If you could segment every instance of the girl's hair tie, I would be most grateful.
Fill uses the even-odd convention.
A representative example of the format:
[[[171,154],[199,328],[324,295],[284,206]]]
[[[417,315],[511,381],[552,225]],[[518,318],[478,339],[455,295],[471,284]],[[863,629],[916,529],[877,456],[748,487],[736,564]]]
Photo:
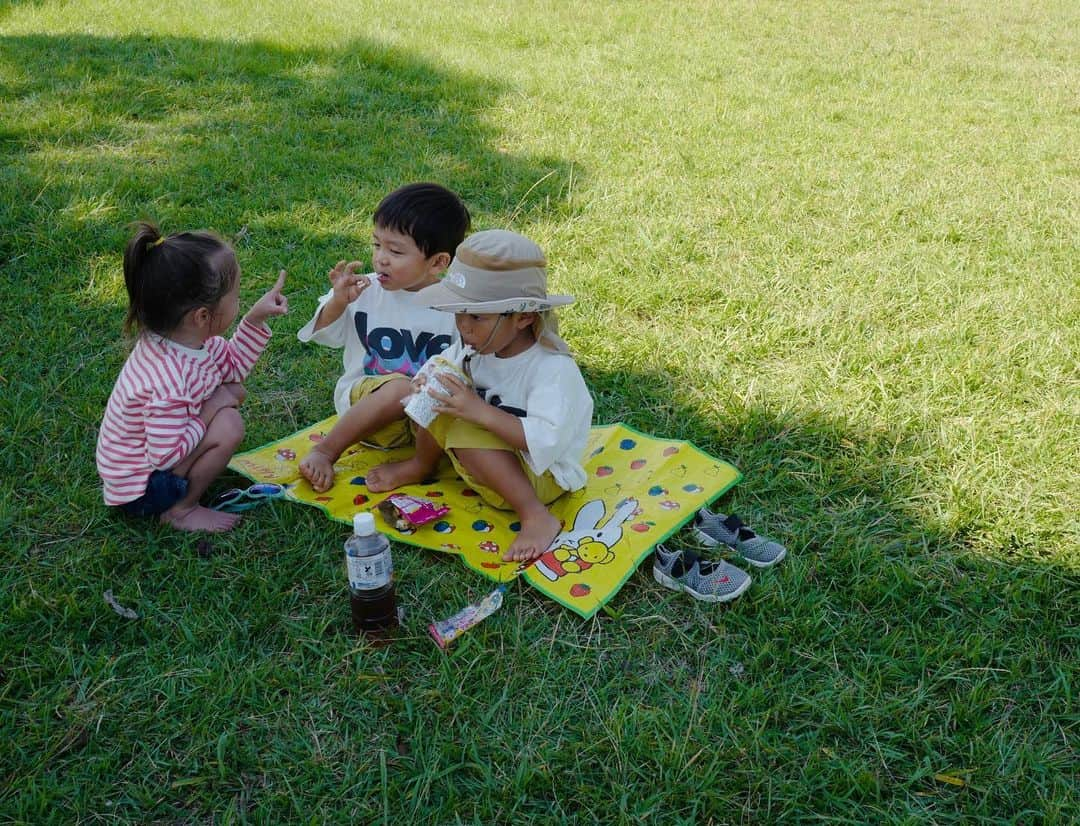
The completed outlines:
[[[164,243],[166,239],[163,235],[156,240],[152,242],[148,243],[146,247],[147,251]]]

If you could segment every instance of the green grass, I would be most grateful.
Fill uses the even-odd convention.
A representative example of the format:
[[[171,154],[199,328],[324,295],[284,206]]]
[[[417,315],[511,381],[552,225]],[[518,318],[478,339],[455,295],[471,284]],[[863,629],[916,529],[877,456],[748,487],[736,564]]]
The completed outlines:
[[[552,2],[392,5],[358,1],[136,4],[0,1],[0,536],[4,536],[0,594],[0,819],[4,822],[392,822],[397,823],[1072,822],[1078,800],[1077,619],[1080,614],[1080,170],[1078,166],[1080,15],[1072,2],[843,3]],[[329,413],[339,356],[295,341],[336,259],[367,255],[371,209],[389,188],[414,179],[437,179],[463,194],[479,228],[512,225],[549,251],[553,289],[579,296],[561,321],[597,398],[596,419],[686,440],[739,465],[746,478],[720,505],[786,542],[792,554],[729,608],[702,605],[658,587],[644,564],[602,615],[586,623],[526,587],[444,656],[422,629],[490,588],[453,560],[402,546],[395,549],[406,628],[397,644],[376,650],[349,635],[340,527],[311,509],[280,504],[255,511],[203,559],[193,538],[112,516],[101,503],[92,452],[103,405],[127,351],[120,255],[130,220],[153,216],[169,230],[210,227],[235,240],[250,302],[287,266],[292,315],[278,321],[268,354],[249,381],[246,448],[279,438]],[[141,617],[123,621],[101,599],[107,588]]]

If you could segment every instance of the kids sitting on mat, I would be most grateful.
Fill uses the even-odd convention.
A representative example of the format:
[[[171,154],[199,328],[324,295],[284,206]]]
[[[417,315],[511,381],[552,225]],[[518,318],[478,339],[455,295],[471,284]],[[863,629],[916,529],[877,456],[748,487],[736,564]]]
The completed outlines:
[[[591,423],[593,402],[579,369],[565,342],[559,337],[553,308],[574,302],[571,296],[547,295],[546,261],[540,248],[531,240],[507,230],[477,232],[460,244],[443,281],[420,292],[417,299],[436,310],[452,314],[461,338],[442,354],[448,362],[462,365],[464,377],[447,371],[439,375],[440,391],[433,385],[422,390],[436,400],[436,417],[427,428],[416,427],[416,453],[407,460],[379,465],[366,475],[367,488],[378,493],[425,479],[446,453],[459,475],[492,507],[513,510],[520,520],[520,530],[502,558],[507,561],[528,561],[543,554],[561,529],[560,521],[546,507],[562,493],[581,489],[587,481],[582,462]]]
[[[180,530],[217,532],[230,530],[241,517],[200,506],[199,499],[230,461],[245,432],[238,408],[247,394],[241,383],[247,377],[271,336],[266,319],[287,313],[287,298],[282,294],[286,273],[281,271],[275,285],[255,303],[241,321],[230,341],[221,337],[238,315],[240,270],[234,251],[218,237],[208,232],[186,232],[164,237],[152,223],[140,223],[125,250],[123,269],[129,302],[125,331],[138,330],[138,338],[111,392],[99,433],[96,452],[97,468],[103,482],[105,502],[135,516],[154,516]]]
[[[403,186],[384,197],[373,214],[373,274],[359,275],[360,261],[340,262],[328,273],[332,289],[322,297],[312,319],[298,333],[298,339],[343,349],[344,372],[335,387],[334,402],[339,419],[331,430],[301,461],[298,468],[317,493],[327,491],[334,482],[334,463],[349,446],[362,441],[374,447],[389,448],[411,444],[412,436],[401,401],[412,392],[410,380],[427,359],[442,352],[451,342],[455,329],[451,318],[414,300],[416,292],[435,283],[470,228],[470,213],[457,195],[437,184],[420,183]]]

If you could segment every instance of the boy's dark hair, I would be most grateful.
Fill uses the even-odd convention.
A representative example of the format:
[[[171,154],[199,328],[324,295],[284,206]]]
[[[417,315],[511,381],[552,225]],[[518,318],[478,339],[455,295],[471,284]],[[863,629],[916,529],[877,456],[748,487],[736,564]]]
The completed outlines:
[[[129,299],[128,313],[124,323],[125,333],[139,328],[165,335],[178,327],[186,313],[199,307],[215,307],[234,285],[240,270],[232,249],[220,237],[208,232],[187,232],[164,237],[154,223],[143,221],[134,225],[134,232],[125,249],[123,265],[125,283]]]
[[[471,218],[468,210],[458,195],[442,186],[432,183],[415,183],[400,187],[383,198],[373,214],[373,221],[377,226],[406,234],[412,238],[421,252],[428,258],[440,252],[446,252],[453,256],[458,245],[463,241],[471,226]]]

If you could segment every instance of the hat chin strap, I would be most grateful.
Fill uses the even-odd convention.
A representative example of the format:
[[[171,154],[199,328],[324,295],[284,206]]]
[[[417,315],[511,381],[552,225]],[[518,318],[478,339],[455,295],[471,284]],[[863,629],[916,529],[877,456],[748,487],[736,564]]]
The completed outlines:
[[[504,313],[499,315],[498,319],[490,334],[480,347],[474,349],[474,353],[465,356],[462,362],[462,370],[468,377],[471,383],[474,381],[471,373],[470,364],[473,355],[480,355],[491,343],[498,331],[504,318],[512,314]]]

